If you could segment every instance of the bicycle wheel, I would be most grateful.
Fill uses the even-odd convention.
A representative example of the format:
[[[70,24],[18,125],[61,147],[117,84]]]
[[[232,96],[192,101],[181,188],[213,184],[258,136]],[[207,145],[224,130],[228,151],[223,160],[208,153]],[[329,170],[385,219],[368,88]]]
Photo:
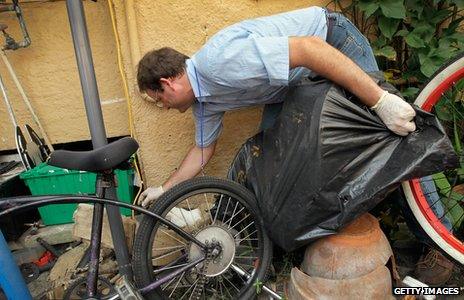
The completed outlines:
[[[254,285],[264,281],[272,256],[272,246],[260,219],[253,195],[243,187],[234,182],[208,177],[200,177],[182,183],[169,190],[151,207],[152,211],[168,219],[206,244],[215,244],[220,250],[220,255],[179,274],[164,284],[159,288],[144,296],[148,299],[252,299],[256,293]],[[133,266],[135,281],[138,287],[144,287],[203,255],[201,248],[181,237],[161,223],[149,217],[144,217],[141,222],[134,241]]]
[[[461,158],[462,154],[461,145],[464,115],[463,97],[464,89],[464,53],[448,63],[435,73],[421,91],[414,103],[423,109],[436,114],[452,140],[460,157],[461,167],[455,170],[450,170],[437,174],[404,182],[402,185],[407,202],[420,226],[435,244],[449,256],[460,264],[464,264],[464,245],[463,241],[464,231],[464,162]]]

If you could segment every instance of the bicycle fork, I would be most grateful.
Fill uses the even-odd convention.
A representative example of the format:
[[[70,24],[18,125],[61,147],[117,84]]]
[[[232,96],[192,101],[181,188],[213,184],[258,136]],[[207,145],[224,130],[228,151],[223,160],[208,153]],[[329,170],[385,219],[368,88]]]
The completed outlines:
[[[96,202],[94,205],[92,222],[90,246],[90,258],[87,279],[87,293],[88,297],[95,297],[97,292],[97,288],[99,264],[100,251],[102,231],[103,221],[104,205]],[[97,174],[96,191],[96,196],[99,198],[104,198],[106,189],[110,187],[114,184],[113,173]]]

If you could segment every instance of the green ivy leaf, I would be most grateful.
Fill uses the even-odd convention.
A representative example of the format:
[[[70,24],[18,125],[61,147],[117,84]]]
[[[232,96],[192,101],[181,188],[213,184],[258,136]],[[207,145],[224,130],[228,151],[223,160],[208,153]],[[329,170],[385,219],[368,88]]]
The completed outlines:
[[[431,42],[429,41],[433,38],[435,31],[435,26],[431,25],[427,23],[418,23],[417,25],[412,32],[413,33],[420,36],[425,42]]]
[[[400,36],[404,37],[408,35],[409,33],[409,31],[405,29],[401,29],[403,30],[399,30],[395,35],[396,36]]]
[[[380,16],[378,20],[378,25],[383,35],[389,39],[391,39],[397,30],[400,20],[398,19],[387,18],[383,16]]]
[[[391,46],[386,46],[379,49],[374,49],[374,55],[376,56],[380,56],[385,57],[390,60],[396,60],[396,53],[393,47]]]
[[[405,18],[406,14],[406,10],[404,5],[403,0],[384,0],[380,3],[380,7],[384,16],[391,18],[401,19]]]
[[[401,92],[402,95],[407,98],[412,98],[416,96],[419,91],[419,88],[413,87],[409,87],[407,88]]]
[[[373,41],[371,41],[371,46],[375,48],[381,48],[385,46],[386,44],[386,38],[383,36],[379,36],[378,38]]]
[[[435,25],[441,22],[447,18],[449,17],[452,12],[446,9],[438,10],[438,11],[434,9],[434,10],[431,11],[430,14],[426,14],[431,17],[427,19],[430,23]]]
[[[414,15],[420,18],[422,13],[424,9],[423,1],[421,0],[406,0],[405,3],[406,8],[409,13],[416,12]]]
[[[427,57],[421,61],[421,65],[420,69],[423,74],[428,77],[429,77],[434,74],[436,70],[438,70],[441,65],[441,61],[436,59],[432,59],[432,57]]]
[[[425,47],[425,45],[424,41],[421,37],[421,36],[413,32],[410,32],[405,38],[406,43],[411,47],[414,48],[420,48]]]
[[[367,18],[377,11],[377,10],[379,7],[379,3],[371,1],[368,1],[364,2],[362,1],[358,3],[358,6],[361,11],[364,12],[366,18]]]
[[[450,108],[451,104],[448,102],[451,100],[445,99],[441,99],[435,106],[435,113],[440,120],[445,121],[453,121],[453,113]]]

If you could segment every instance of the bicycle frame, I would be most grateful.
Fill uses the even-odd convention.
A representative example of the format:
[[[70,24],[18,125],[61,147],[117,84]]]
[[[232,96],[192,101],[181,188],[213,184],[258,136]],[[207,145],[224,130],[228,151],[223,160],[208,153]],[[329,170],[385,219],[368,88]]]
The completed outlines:
[[[94,203],[91,237],[91,259],[89,263],[89,272],[87,276],[87,286],[88,296],[94,297],[96,294],[98,275],[98,262],[100,250],[103,215],[103,205],[112,205],[124,208],[128,208],[156,219],[182,237],[189,241],[198,245],[202,250],[207,251],[207,246],[195,238],[195,237],[168,220],[144,208],[110,199],[104,199],[106,189],[110,187],[114,180],[109,178],[113,173],[107,174],[99,174],[97,178],[96,189],[96,196],[67,195],[39,196],[27,196],[3,198],[0,204],[0,217],[4,216],[11,213],[42,206],[52,204],[83,203]],[[145,294],[159,287],[179,274],[205,260],[207,256],[204,256],[156,280],[147,286],[139,289],[140,294]]]

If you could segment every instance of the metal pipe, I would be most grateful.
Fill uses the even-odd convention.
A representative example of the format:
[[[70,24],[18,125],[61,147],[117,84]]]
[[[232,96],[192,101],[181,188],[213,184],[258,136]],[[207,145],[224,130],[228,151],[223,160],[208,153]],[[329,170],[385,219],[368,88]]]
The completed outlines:
[[[66,3],[76,57],[85,104],[87,116],[93,146],[94,150],[107,144],[107,141],[102,112],[98,91],[95,74],[91,50],[87,29],[82,1],[80,0],[66,0]],[[131,268],[127,268],[130,264],[128,247],[127,246],[122,220],[118,207],[111,206],[106,207],[110,221],[110,228],[114,244],[119,246],[115,248],[115,252],[117,261],[122,275],[127,275],[129,278],[133,277]],[[111,195],[116,195],[115,186],[108,189]]]
[[[87,278],[87,296],[91,298],[96,296],[99,264],[100,250],[102,230],[103,220],[103,205],[98,203],[94,205],[91,232],[90,257],[89,268]]]
[[[108,220],[114,245],[127,245],[124,232],[121,215],[119,207],[115,206],[108,206],[107,204],[106,208],[107,210]],[[124,247],[121,247],[120,252],[125,252],[120,255],[127,258],[124,264],[118,260],[118,264],[119,270],[121,274],[126,275],[130,278],[132,278],[132,267],[129,258],[128,246]],[[106,188],[105,198],[115,200],[117,201],[116,187]],[[118,234],[118,232],[122,232],[122,241],[121,239],[121,235]]]
[[[0,76],[0,86],[4,100],[6,104],[10,118],[13,123],[14,128],[18,127],[17,126],[17,121],[16,121],[12,107],[7,95],[6,90],[6,88],[3,82],[1,75]]]
[[[238,266],[233,264],[231,264],[231,268],[241,276],[245,277],[248,281],[252,275]],[[270,296],[275,299],[282,300],[283,298],[278,294],[270,288],[265,285],[263,285],[262,289],[270,295],[268,296]]]
[[[28,289],[23,277],[18,268],[7,244],[0,229],[0,286],[6,295],[7,299],[17,299],[32,300],[32,297]]]
[[[129,39],[130,53],[132,65],[131,74],[134,74],[134,71],[140,59],[140,46],[138,38],[137,21],[135,7],[135,0],[125,0],[124,4],[126,15],[127,30]]]
[[[94,68],[90,44],[88,36],[84,12],[83,5],[81,0],[67,0],[66,3],[74,45],[80,79],[85,105],[90,133],[94,150],[107,144],[106,134],[104,125],[102,112]]]
[[[18,0],[13,0],[14,7],[16,14],[17,18],[18,18],[20,26],[24,39],[24,40],[18,43],[18,46],[23,48],[27,47],[31,44],[31,40],[26,27],[21,8],[19,5]]]
[[[45,140],[45,142],[48,147],[52,152],[54,149],[50,141],[35,112],[19,81],[6,55],[5,51],[0,51],[0,54],[13,80],[25,103],[29,110],[32,115],[35,122],[39,128],[40,131]]]

